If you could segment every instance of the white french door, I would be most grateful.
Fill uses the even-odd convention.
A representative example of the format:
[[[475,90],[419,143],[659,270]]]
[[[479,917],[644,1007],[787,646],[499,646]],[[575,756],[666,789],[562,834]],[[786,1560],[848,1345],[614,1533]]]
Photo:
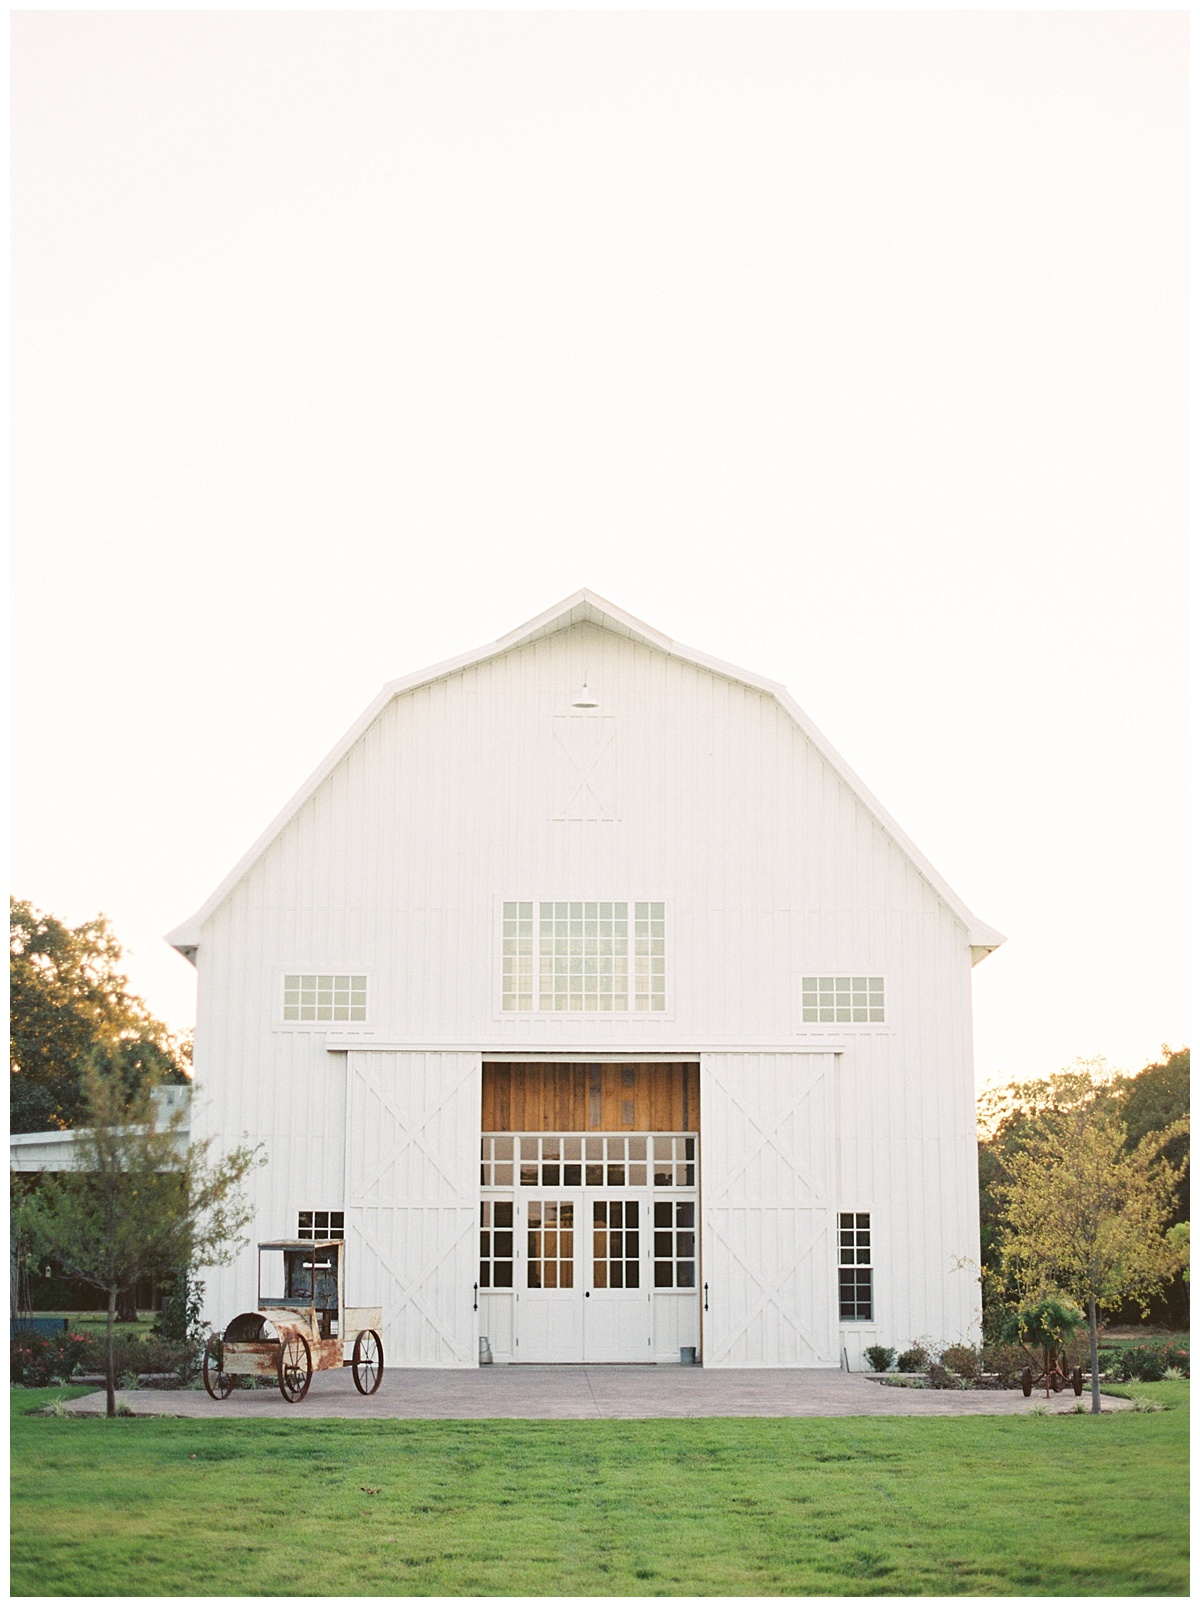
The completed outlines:
[[[516,1200],[517,1233],[525,1254],[517,1253],[516,1356],[524,1362],[644,1362],[650,1359],[651,1317],[650,1239],[644,1228],[652,1205],[644,1194],[560,1190],[554,1199],[531,1193]]]
[[[694,1135],[525,1135],[483,1135],[480,1259],[481,1331],[488,1335],[498,1356],[520,1362],[642,1363],[678,1357],[679,1346],[699,1339],[696,1243],[696,1160]]]

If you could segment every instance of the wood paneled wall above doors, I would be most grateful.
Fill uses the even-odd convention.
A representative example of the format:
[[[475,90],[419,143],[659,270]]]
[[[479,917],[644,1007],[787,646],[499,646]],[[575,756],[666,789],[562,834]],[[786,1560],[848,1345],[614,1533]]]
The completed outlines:
[[[532,1063],[485,1062],[482,1069],[482,1131],[487,1132],[559,1132],[613,1131],[660,1132],[699,1131],[699,1065],[693,1062],[620,1064],[568,1062]]]

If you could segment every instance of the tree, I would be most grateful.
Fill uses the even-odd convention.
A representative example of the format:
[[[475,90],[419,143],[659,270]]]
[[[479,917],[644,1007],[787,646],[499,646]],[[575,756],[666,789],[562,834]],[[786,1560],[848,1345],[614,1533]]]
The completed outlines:
[[[108,1416],[115,1416],[114,1327],[119,1292],[139,1279],[228,1262],[244,1242],[242,1235],[253,1214],[240,1189],[251,1168],[263,1162],[257,1147],[241,1146],[210,1163],[208,1140],[184,1146],[181,1130],[183,1114],[156,1123],[151,1081],[144,1078],[131,1094],[122,1077],[93,1057],[83,1069],[86,1126],[78,1131],[79,1171],[47,1174],[16,1209],[16,1227],[34,1254],[54,1257],[70,1275],[107,1294],[106,1384]]]
[[[1190,1054],[1186,1048],[1174,1051],[1164,1045],[1162,1062],[1149,1065],[1132,1077],[1120,1074],[1102,1059],[1079,1060],[1052,1077],[985,1090],[979,1101],[979,1165],[981,1256],[985,1303],[985,1332],[994,1337],[1020,1293],[1005,1267],[1000,1244],[1003,1213],[1003,1187],[1009,1181],[1012,1159],[1080,1109],[1112,1113],[1126,1125],[1126,1147],[1132,1152],[1147,1135],[1167,1129],[1188,1113]],[[1188,1219],[1188,1136],[1186,1128],[1165,1144],[1164,1156],[1182,1170],[1173,1220]],[[1150,1303],[1157,1319],[1186,1323],[1187,1301],[1182,1281],[1174,1278]]]
[[[103,914],[73,929],[24,901],[10,900],[11,1114],[13,1131],[35,1131],[76,1125],[83,1107],[82,1068],[89,1055],[119,1072],[131,1094],[145,1077],[178,1084],[189,1081],[190,1039],[173,1035],[129,989],[127,979],[119,968],[123,950]]]
[[[999,1244],[1005,1265],[1029,1299],[1059,1291],[1075,1297],[1088,1311],[1093,1413],[1100,1411],[1097,1359],[1097,1312],[1133,1297],[1144,1302],[1181,1264],[1180,1251],[1166,1239],[1181,1170],[1163,1155],[1164,1147],[1188,1126],[1185,1117],[1163,1131],[1149,1133],[1130,1151],[1125,1127],[1108,1105],[1092,1102],[1061,1113],[1009,1161],[1010,1180],[998,1190],[1004,1205]]]
[[[130,990],[120,966],[123,951],[103,914],[73,929],[24,901],[10,899],[10,1126],[15,1133],[74,1127],[83,1118],[83,1067],[90,1055],[119,1074],[130,1094],[148,1077],[177,1084],[189,1081],[190,1042],[174,1036]]]

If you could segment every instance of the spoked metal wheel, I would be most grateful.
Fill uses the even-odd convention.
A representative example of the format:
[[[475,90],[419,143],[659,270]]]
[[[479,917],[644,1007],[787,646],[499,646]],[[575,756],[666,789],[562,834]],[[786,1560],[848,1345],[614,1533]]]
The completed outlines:
[[[378,1388],[384,1371],[383,1351],[380,1337],[372,1330],[363,1330],[357,1336],[353,1347],[352,1368],[355,1386],[362,1395],[372,1395]]]
[[[215,1334],[210,1337],[203,1359],[202,1372],[204,1387],[213,1400],[224,1400],[231,1394],[234,1384],[234,1377],[223,1370],[223,1340]]]
[[[291,1403],[297,1403],[303,1400],[308,1391],[313,1371],[311,1353],[307,1340],[300,1333],[292,1333],[282,1338],[278,1367],[279,1388],[284,1399]]]

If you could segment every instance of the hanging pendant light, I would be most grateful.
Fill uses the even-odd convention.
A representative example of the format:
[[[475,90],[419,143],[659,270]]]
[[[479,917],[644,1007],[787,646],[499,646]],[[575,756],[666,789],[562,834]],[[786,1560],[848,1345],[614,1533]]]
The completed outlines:
[[[582,687],[572,702],[572,707],[580,709],[592,709],[598,707],[598,699],[589,689],[587,683],[587,675],[585,671]]]

